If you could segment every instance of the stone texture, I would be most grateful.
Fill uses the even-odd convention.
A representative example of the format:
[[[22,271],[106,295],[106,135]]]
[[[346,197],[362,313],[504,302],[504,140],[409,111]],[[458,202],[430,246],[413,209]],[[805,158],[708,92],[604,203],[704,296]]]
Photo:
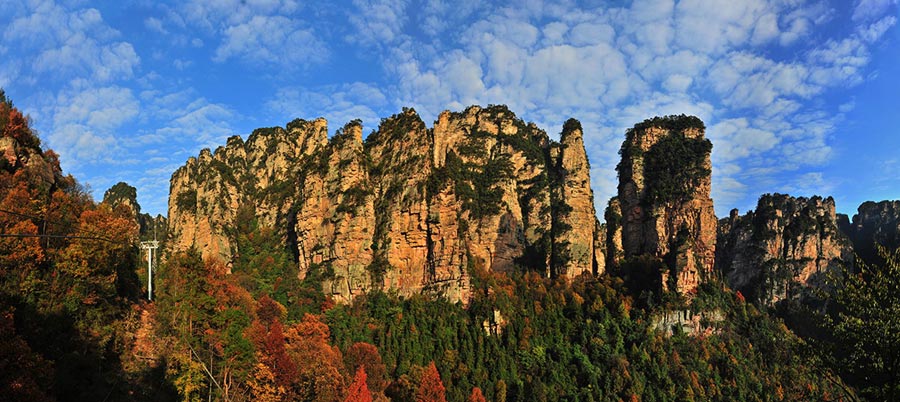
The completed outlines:
[[[622,160],[617,169],[619,174],[618,199],[621,210],[622,247],[625,259],[645,254],[657,257],[666,263],[668,270],[664,271],[661,280],[664,289],[687,295],[694,293],[702,280],[710,275],[714,266],[716,241],[716,219],[710,194],[711,179],[710,144],[704,137],[704,125],[697,117],[669,116],[644,121],[628,131],[621,150]],[[617,237],[615,232],[607,238]],[[611,230],[619,229],[610,225]]]
[[[573,120],[566,124],[558,144],[532,124],[526,124],[503,106],[471,107],[457,113],[443,112],[429,130],[412,108],[382,121],[381,126],[363,141],[360,123],[352,121],[329,140],[325,120],[296,120],[284,128],[257,129],[245,142],[234,136],[214,153],[205,150],[173,174],[169,205],[173,249],[197,247],[206,256],[231,261],[233,250],[228,227],[233,224],[238,207],[251,206],[261,224],[274,227],[297,256],[298,276],[303,277],[312,269],[325,269],[324,292],[343,303],[370,289],[393,289],[404,295],[420,292],[436,292],[456,301],[469,299],[469,270],[475,267],[499,271],[527,269],[564,277],[601,270],[605,263],[599,234],[580,124]]]
[[[368,268],[373,260],[372,243],[375,220],[374,199],[361,137],[362,127],[358,122],[352,122],[344,127],[321,152],[310,158],[306,169],[301,170],[295,215],[290,219],[294,222],[292,236],[296,241],[300,276],[304,277],[313,266],[329,266],[333,274],[323,284],[323,290],[339,301],[345,302],[354,296],[365,292],[371,285],[368,279]]]
[[[594,273],[595,246],[594,241],[597,224],[596,213],[593,202],[593,194],[590,184],[590,167],[584,145],[582,127],[578,121],[572,119],[567,121],[561,134],[558,167],[557,165],[559,205],[563,205],[566,210],[556,214],[556,219],[566,229],[557,232],[553,242],[559,246],[559,252],[565,255],[563,263],[558,267],[559,273],[573,277],[586,273]]]
[[[848,238],[839,231],[834,201],[831,197],[796,198],[780,194],[767,194],[760,198],[756,209],[741,217],[735,209],[728,218],[722,219],[719,224],[719,239],[717,251],[717,269],[721,271],[730,287],[741,292],[748,299],[768,305],[773,305],[782,300],[799,297],[807,287],[824,285],[824,274],[829,270],[837,269],[840,265],[852,263],[852,249]]]
[[[853,216],[852,223],[845,223],[843,230],[850,236],[857,253],[864,262],[871,264],[878,264],[882,262],[876,251],[876,245],[880,245],[890,250],[900,247],[900,201],[889,201],[873,202],[869,201],[862,204],[858,207],[858,213]]]
[[[619,264],[624,257],[624,248],[622,238],[622,215],[621,206],[617,196],[610,199],[604,215],[606,228],[606,246],[605,248],[606,268],[610,270],[618,269]]]

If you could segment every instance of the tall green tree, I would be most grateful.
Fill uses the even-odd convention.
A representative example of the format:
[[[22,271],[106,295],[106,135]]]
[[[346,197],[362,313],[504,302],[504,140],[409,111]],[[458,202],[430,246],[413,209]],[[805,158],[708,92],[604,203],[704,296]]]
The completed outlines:
[[[827,323],[832,336],[831,344],[834,367],[842,370],[844,379],[859,389],[861,395],[872,400],[897,400],[900,396],[900,248],[892,251],[878,246],[879,257],[884,261],[884,265],[869,265],[859,260],[859,270],[855,273],[845,272],[835,290],[834,299],[837,305]]]

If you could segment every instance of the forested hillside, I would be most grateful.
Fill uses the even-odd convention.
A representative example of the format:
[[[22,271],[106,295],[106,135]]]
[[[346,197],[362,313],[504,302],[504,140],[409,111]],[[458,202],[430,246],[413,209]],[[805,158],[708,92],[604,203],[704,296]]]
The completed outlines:
[[[870,264],[830,271],[833,287],[817,288],[818,300],[830,300],[824,307],[788,297],[792,309],[755,305],[700,263],[687,281],[662,279],[670,273],[680,274],[691,247],[674,242],[671,256],[628,255],[604,273],[580,268],[577,275],[547,269],[548,255],[542,254],[540,270],[511,258],[509,269],[493,269],[478,258],[466,258],[463,267],[468,283],[465,301],[436,292],[404,292],[392,287],[367,289],[344,301],[328,290],[337,280],[325,264],[313,263],[301,274],[295,244],[247,205],[234,210],[233,224],[226,227],[231,258],[228,262],[195,248],[170,248],[156,272],[154,302],[146,301],[146,263],[140,252],[142,218],[133,191],[123,184],[108,191],[104,203],[96,203],[73,177],[64,175],[54,152],[42,149],[27,120],[6,97],[0,96],[0,335],[0,399],[15,401],[135,400],[140,401],[504,401],[819,400],[893,399],[897,388],[895,324],[897,308],[898,256],[882,249],[882,257]],[[547,205],[571,189],[582,188],[570,183],[546,194]],[[566,158],[553,158],[535,155],[535,159],[566,165]],[[511,142],[497,149],[513,150],[520,140],[505,138]],[[708,147],[698,147],[698,159],[708,155]],[[606,238],[592,238],[590,244],[606,244]]]

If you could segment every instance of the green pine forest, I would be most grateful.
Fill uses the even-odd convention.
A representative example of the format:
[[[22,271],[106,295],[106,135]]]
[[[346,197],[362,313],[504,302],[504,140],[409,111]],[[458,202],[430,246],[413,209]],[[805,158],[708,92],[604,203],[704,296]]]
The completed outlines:
[[[897,400],[900,376],[900,251],[880,249],[881,260],[836,275],[833,286],[819,295],[820,305],[789,304],[759,309],[712,277],[687,309],[718,312],[724,319],[704,322],[707,331],[694,335],[657,328],[657,317],[676,306],[663,295],[648,297],[633,274],[622,272],[554,280],[526,270],[518,274],[491,273],[476,264],[468,267],[474,286],[467,306],[427,294],[404,298],[389,292],[372,291],[346,306],[333,303],[319,289],[328,267],[315,267],[301,282],[291,255],[273,228],[259,226],[251,212],[233,229],[239,255],[229,273],[221,261],[203,260],[195,250],[166,255],[159,267],[153,303],[146,300],[146,266],[138,246],[142,233],[135,210],[111,201],[133,193],[124,184],[98,204],[72,176],[62,173],[56,154],[43,148],[22,113],[0,92],[0,140],[13,139],[22,158],[0,158],[0,233],[22,235],[0,237],[0,400],[13,401],[613,401]],[[655,261],[629,261],[621,266],[652,268]]]

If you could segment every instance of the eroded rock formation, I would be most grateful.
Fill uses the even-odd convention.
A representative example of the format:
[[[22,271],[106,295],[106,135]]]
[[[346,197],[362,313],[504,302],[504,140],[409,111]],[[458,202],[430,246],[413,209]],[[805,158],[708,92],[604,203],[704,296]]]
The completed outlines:
[[[573,119],[565,124],[558,144],[533,124],[526,124],[503,106],[471,107],[460,113],[443,112],[430,130],[411,108],[384,120],[364,141],[360,122],[351,122],[329,140],[325,120],[296,120],[284,128],[258,129],[244,142],[238,137],[229,138],[227,145],[192,158],[172,175],[169,208],[172,249],[196,247],[205,255],[232,261],[234,256],[232,227],[239,208],[251,208],[260,225],[273,226],[296,256],[299,276],[303,277],[314,268],[328,272],[322,288],[338,301],[347,301],[368,289],[395,289],[403,295],[423,291],[439,292],[452,300],[468,300],[470,268],[503,271],[529,268],[550,276],[572,277],[586,272],[595,273],[605,266],[601,235],[595,213],[581,125]]]
[[[852,223],[846,224],[844,229],[851,239],[856,252],[863,261],[870,264],[878,264],[882,262],[876,250],[877,245],[893,250],[900,246],[900,201],[889,201],[873,202],[869,201],[862,204],[858,208],[858,213],[853,216]]]
[[[826,271],[837,269],[840,265],[852,263],[853,253],[849,240],[839,229],[834,200],[830,197],[797,198],[779,194],[766,194],[759,199],[756,210],[740,216],[736,210],[719,222],[719,241],[717,247],[717,265],[729,285],[743,294],[747,299],[771,305],[785,299],[799,297],[807,287],[824,285]]]
[[[618,231],[621,226],[622,253],[625,259],[645,255],[660,258],[665,265],[660,281],[664,290],[675,291],[683,295],[692,295],[704,278],[711,274],[714,265],[716,242],[716,219],[710,194],[711,164],[710,160],[711,144],[704,136],[705,127],[697,117],[683,115],[649,119],[628,130],[620,152],[622,159],[617,168],[619,174],[618,201],[622,225],[609,223],[608,239],[614,243],[619,239]],[[612,204],[608,214],[616,215],[616,206]],[[615,259],[615,244],[611,244],[610,255]]]

